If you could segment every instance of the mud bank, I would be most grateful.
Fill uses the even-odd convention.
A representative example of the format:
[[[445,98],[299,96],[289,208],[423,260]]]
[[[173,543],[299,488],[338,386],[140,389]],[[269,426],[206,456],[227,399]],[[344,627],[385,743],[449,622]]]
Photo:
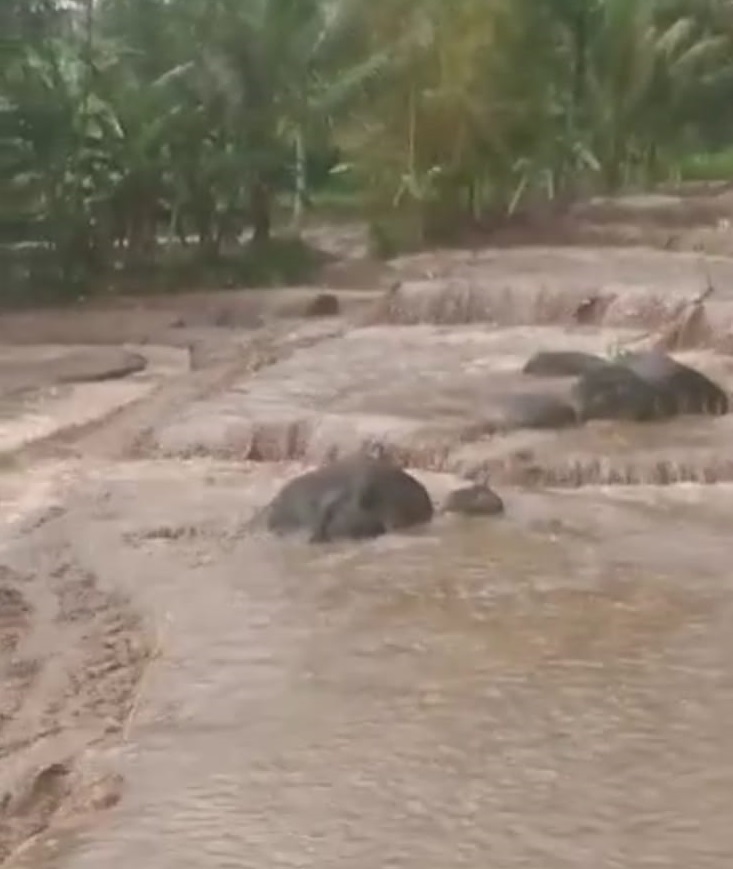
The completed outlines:
[[[188,355],[185,351],[155,346],[120,348],[106,348],[77,346],[36,345],[32,347],[2,347],[0,355],[0,453],[12,453],[33,442],[53,436],[66,429],[87,426],[149,395],[165,380],[189,370]]]
[[[217,336],[226,343],[280,320],[303,318],[322,288],[294,287],[285,289],[234,290],[154,295],[147,297],[120,297],[92,301],[72,308],[0,313],[0,343],[14,347],[29,345],[159,345],[184,347],[192,341]],[[376,278],[365,290],[338,292],[338,299],[344,315],[356,311],[372,300],[382,281]]]
[[[14,380],[4,399],[0,395],[0,449],[8,462],[30,456],[40,457],[104,453],[108,459],[136,454],[138,442],[147,443],[149,430],[179,409],[205,396],[219,393],[238,379],[245,379],[255,371],[287,357],[298,348],[310,346],[340,333],[344,327],[338,317],[309,322],[285,320],[244,335],[237,332],[227,336],[198,335],[184,348],[147,345],[128,345],[128,350],[146,361],[144,371],[113,381],[54,385],[54,358],[75,357],[88,351],[93,357],[100,349],[69,346],[5,347],[3,352],[21,371],[24,357],[35,362],[34,388],[18,389]]]
[[[73,473],[70,468],[55,467],[4,475],[0,489],[4,518],[2,549],[0,553],[0,746],[0,864],[17,858],[49,827],[77,823],[95,811],[115,805],[121,794],[121,778],[113,767],[95,762],[95,751],[118,740],[131,714],[136,688],[151,651],[147,627],[126,596],[117,589],[104,586],[95,573],[77,562],[65,528],[68,518],[63,505]]]

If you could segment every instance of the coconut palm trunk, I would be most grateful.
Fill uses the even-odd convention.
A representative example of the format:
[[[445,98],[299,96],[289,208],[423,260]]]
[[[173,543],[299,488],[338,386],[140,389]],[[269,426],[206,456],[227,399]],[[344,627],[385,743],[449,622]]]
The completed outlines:
[[[272,228],[272,194],[271,189],[265,180],[258,178],[253,182],[250,197],[251,217],[253,229],[252,240],[254,244],[264,244],[270,240]]]

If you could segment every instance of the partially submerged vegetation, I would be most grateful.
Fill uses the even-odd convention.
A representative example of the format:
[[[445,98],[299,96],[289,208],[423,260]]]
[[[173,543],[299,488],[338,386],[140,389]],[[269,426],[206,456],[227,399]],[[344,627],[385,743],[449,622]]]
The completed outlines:
[[[728,175],[733,119],[726,110],[733,95],[733,27],[728,0],[397,0],[389,3],[358,0],[5,0],[0,15],[4,46],[0,69],[2,192],[0,209],[9,287],[43,286],[67,294],[118,286],[171,287],[201,283],[265,284],[302,278],[315,258],[295,242],[273,246],[271,236],[285,222],[295,234],[311,202],[349,203],[350,210],[370,222],[375,249],[383,255],[453,238],[469,224],[594,192],[647,187],[663,179]]]

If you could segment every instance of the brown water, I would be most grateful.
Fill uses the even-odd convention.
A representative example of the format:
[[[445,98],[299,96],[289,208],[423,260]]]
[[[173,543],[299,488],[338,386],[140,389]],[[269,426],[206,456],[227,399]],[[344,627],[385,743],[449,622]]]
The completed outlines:
[[[123,478],[99,483],[76,504],[67,525],[77,560],[111,582],[135,591],[161,628],[162,657],[151,671],[132,737],[115,758],[128,783],[123,803],[97,825],[26,865],[80,869],[255,867],[336,867],[340,869],[481,867],[723,869],[733,859],[733,729],[733,653],[728,495],[718,489],[700,519],[695,492],[666,506],[639,494],[625,501],[603,493],[508,494],[508,517],[491,522],[440,519],[426,532],[359,545],[316,548],[243,537],[235,532],[244,514],[241,473],[182,474],[179,467],[153,479]],[[189,529],[181,537],[160,532],[162,515],[168,525]]]
[[[546,430],[513,430],[508,398],[525,395],[568,396],[572,380],[523,376],[522,365],[539,348],[559,348],[604,353],[622,333],[618,330],[565,330],[554,327],[487,328],[483,326],[445,327],[426,325],[354,329],[336,337],[311,342],[271,365],[229,383],[227,387],[184,404],[151,428],[150,446],[170,456],[210,455],[280,462],[294,459],[317,463],[377,441],[408,465],[475,477],[488,474],[495,484],[540,483],[553,486],[622,483],[714,482],[733,479],[732,418],[682,418],[653,425],[595,423],[561,432]],[[729,389],[733,389],[733,369],[728,358],[704,350],[677,355],[679,359],[700,369]]]

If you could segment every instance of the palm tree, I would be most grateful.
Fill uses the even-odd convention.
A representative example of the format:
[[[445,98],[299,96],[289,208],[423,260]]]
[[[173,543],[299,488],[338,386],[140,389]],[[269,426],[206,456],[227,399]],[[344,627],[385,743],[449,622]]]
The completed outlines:
[[[253,0],[245,5],[234,0],[221,0],[213,39],[197,64],[196,75],[208,81],[222,102],[226,114],[238,124],[245,155],[240,167],[248,183],[254,242],[268,241],[271,230],[273,197],[277,187],[288,181],[302,199],[306,191],[305,156],[308,142],[323,133],[336,112],[379,67],[378,54],[356,63],[347,58],[347,47],[357,41],[365,3],[360,0]],[[294,161],[286,155],[294,153]]]
[[[587,111],[593,149],[598,159],[605,184],[610,190],[634,180],[634,174],[653,172],[667,154],[674,154],[680,145],[695,103],[706,91],[705,71],[726,64],[726,38],[704,32],[693,17],[669,14],[667,4],[630,0],[604,0],[590,42],[587,81]]]

